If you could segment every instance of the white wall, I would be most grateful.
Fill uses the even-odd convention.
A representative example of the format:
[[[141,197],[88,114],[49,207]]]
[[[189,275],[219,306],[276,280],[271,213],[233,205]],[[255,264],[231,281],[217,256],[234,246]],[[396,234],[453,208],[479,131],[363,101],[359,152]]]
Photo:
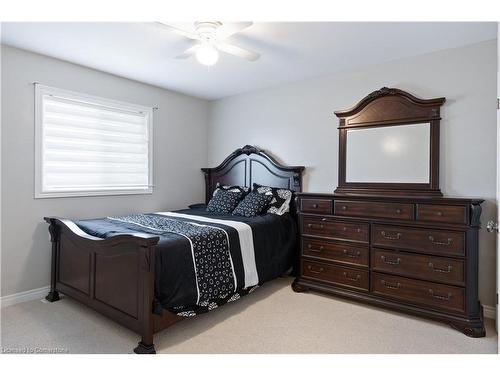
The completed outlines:
[[[338,135],[337,129],[338,121],[333,112],[351,107],[367,94],[384,86],[400,88],[423,98],[446,97],[447,101],[442,109],[440,183],[442,192],[447,196],[481,197],[485,199],[482,219],[483,223],[496,216],[495,202],[496,178],[496,99],[497,49],[496,40],[390,62],[357,70],[306,80],[256,92],[231,97],[212,102],[210,110],[208,152],[210,164],[215,164],[231,151],[245,144],[254,144],[270,151],[287,165],[306,165],[304,190],[310,192],[332,192],[337,185]],[[483,304],[495,306],[495,236],[480,229],[480,263],[479,268],[480,298]]]
[[[204,181],[200,168],[206,166],[207,154],[207,130],[208,102],[51,58],[2,45],[1,51],[2,85],[1,99],[2,111],[2,138],[1,151],[2,173],[1,220],[2,224],[1,289],[2,296],[42,287],[49,284],[50,274],[50,246],[46,224],[42,217],[51,215],[74,218],[98,217],[136,212],[145,212],[181,208],[194,201],[204,201]],[[154,193],[150,195],[111,196],[44,199],[34,199],[34,97],[33,80],[48,85],[80,92],[143,105],[159,105],[159,110],[154,113]]]

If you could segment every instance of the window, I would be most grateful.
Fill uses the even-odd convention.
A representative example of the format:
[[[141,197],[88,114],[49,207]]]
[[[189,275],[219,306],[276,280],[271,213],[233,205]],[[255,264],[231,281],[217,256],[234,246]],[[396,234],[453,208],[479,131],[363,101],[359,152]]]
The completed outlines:
[[[66,91],[36,84],[35,89],[35,198],[99,195],[136,194],[152,193],[152,108],[144,107]]]

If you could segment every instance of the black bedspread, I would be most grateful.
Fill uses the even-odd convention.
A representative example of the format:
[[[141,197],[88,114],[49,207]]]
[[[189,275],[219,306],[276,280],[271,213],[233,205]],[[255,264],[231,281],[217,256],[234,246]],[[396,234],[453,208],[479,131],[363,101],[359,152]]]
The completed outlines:
[[[175,233],[167,232],[162,233],[127,222],[121,222],[107,218],[74,221],[80,228],[87,233],[96,237],[105,238],[123,233],[140,232],[146,232],[159,235],[160,239],[156,249],[155,288],[155,298],[157,305],[176,313],[189,311],[194,314],[210,310],[209,306],[200,306],[195,271],[190,242],[186,237]],[[178,213],[216,219],[229,220],[247,223],[252,229],[256,267],[259,285],[279,276],[288,270],[293,264],[296,248],[296,225],[294,219],[288,214],[280,216],[272,214],[267,214],[251,218],[211,213],[202,208],[174,211]],[[220,224],[215,225],[228,233],[231,254],[235,276],[237,281],[236,297],[247,293],[250,286],[245,287],[245,277],[238,232],[233,227]],[[228,301],[217,301],[214,306],[220,305]],[[200,220],[199,224],[207,224]]]

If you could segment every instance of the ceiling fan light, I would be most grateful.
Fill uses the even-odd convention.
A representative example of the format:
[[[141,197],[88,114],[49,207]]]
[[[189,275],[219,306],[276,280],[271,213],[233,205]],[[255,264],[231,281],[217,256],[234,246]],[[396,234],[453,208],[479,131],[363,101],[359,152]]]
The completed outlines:
[[[207,43],[202,45],[197,49],[196,54],[196,58],[200,64],[207,66],[211,66],[217,63],[219,56],[219,54],[216,48],[211,45]]]

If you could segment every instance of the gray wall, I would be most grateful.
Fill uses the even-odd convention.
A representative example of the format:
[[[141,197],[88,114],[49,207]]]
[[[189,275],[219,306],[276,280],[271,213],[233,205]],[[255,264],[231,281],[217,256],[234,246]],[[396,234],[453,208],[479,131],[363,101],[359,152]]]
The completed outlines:
[[[1,146],[2,178],[2,217],[1,296],[43,287],[49,284],[50,266],[50,251],[47,226],[43,221],[43,216],[53,215],[74,218],[97,217],[134,212],[146,212],[181,208],[194,201],[204,201],[204,182],[200,168],[206,166],[207,154],[207,130],[208,102],[47,57],[6,46],[1,46],[2,79],[2,142]],[[45,199],[34,199],[34,98],[33,80],[47,85],[144,105],[159,105],[159,110],[154,113],[154,193],[150,195],[111,196]]]
[[[47,229],[41,218],[46,215],[79,218],[180,208],[192,202],[204,200],[203,180],[199,170],[201,166],[218,164],[228,153],[245,144],[254,144],[272,151],[282,163],[307,165],[304,187],[307,192],[332,192],[337,184],[337,120],[332,111],[350,107],[368,93],[383,86],[399,87],[422,97],[446,96],[447,101],[442,110],[441,151],[441,189],[446,196],[485,197],[483,222],[495,216],[496,172],[496,40],[469,46],[391,62],[354,71],[311,79],[212,102],[208,102],[10,47],[2,46],[2,92],[1,195],[2,251],[1,296],[49,285],[50,253]],[[156,186],[153,195],[112,196],[46,199],[33,199],[34,169],[33,90],[32,81],[67,89],[145,105],[157,104],[161,109],[155,113],[154,176]],[[480,230],[480,295],[483,304],[495,306],[495,237]]]
[[[383,86],[401,88],[424,98],[445,96],[447,101],[442,109],[440,179],[442,192],[448,196],[481,197],[485,199],[482,219],[483,223],[496,216],[495,198],[496,192],[496,101],[497,47],[496,40],[454,49],[446,50],[347,72],[306,80],[256,92],[235,96],[212,102],[209,123],[209,162],[214,165],[231,151],[245,144],[254,144],[270,151],[288,165],[306,165],[304,190],[311,192],[332,192],[337,184],[338,136],[336,127],[338,123],[333,111],[350,107],[370,92]],[[483,304],[495,306],[495,236],[482,229],[480,233],[480,262],[479,269],[480,297]]]

